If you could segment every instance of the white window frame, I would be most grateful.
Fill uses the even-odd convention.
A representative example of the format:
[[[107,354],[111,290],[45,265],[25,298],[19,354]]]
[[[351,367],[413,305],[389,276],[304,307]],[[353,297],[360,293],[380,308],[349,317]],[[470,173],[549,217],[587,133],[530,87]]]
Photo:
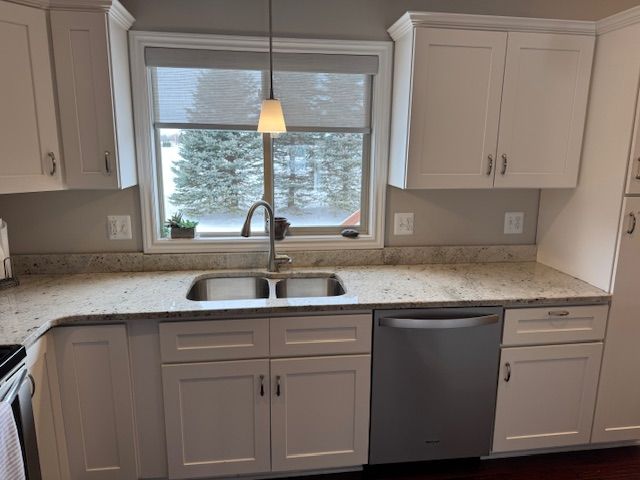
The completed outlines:
[[[248,238],[236,237],[211,237],[186,240],[162,238],[159,233],[162,220],[159,215],[155,135],[152,120],[152,101],[150,75],[145,63],[144,50],[148,47],[181,48],[268,52],[268,39],[261,37],[131,31],[129,35],[135,134],[143,236],[143,248],[145,253],[193,253],[259,251],[265,248],[265,236],[257,233]],[[378,57],[379,69],[373,79],[371,113],[371,142],[368,214],[370,231],[353,240],[338,235],[318,235],[290,236],[279,243],[279,248],[287,251],[304,250],[322,250],[382,248],[384,244],[385,197],[388,165],[392,68],[392,42],[273,38],[274,51],[286,53],[310,53],[364,55],[374,55]]]

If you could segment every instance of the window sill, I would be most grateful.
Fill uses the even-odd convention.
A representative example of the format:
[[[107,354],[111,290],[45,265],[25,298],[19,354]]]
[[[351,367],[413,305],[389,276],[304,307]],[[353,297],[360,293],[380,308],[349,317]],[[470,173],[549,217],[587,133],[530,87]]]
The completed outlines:
[[[251,252],[264,251],[268,249],[268,236],[253,236],[248,238],[240,237],[217,238],[173,239],[155,239],[143,248],[145,253],[216,253],[239,252]],[[276,250],[283,251],[331,250],[366,249],[383,248],[383,239],[376,239],[370,235],[364,235],[354,239],[345,238],[339,235],[311,235],[302,237],[289,237],[284,240],[276,242]]]

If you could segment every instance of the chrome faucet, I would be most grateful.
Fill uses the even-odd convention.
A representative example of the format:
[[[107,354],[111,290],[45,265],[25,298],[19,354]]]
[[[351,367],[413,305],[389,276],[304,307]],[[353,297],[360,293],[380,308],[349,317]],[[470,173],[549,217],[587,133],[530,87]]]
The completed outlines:
[[[263,206],[266,210],[268,219],[269,249],[269,255],[267,269],[268,272],[277,272],[280,264],[287,263],[291,263],[292,260],[289,256],[275,253],[275,239],[274,216],[273,209],[270,204],[262,200],[260,200],[253,203],[248,210],[246,218],[241,230],[241,236],[246,237],[250,237],[251,224],[251,220],[255,211],[258,207]]]

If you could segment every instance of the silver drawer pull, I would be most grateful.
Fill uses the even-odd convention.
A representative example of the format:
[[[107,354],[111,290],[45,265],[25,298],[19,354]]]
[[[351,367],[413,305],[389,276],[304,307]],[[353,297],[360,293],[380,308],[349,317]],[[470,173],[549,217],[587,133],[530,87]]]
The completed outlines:
[[[409,329],[441,329],[458,328],[473,327],[494,324],[500,320],[498,315],[493,314],[491,315],[463,318],[395,318],[389,317],[380,319],[378,324],[382,327],[400,328]]]
[[[488,176],[490,176],[493,170],[493,165],[494,161],[493,156],[492,154],[489,154],[487,158],[488,158],[488,164],[486,174]]]
[[[505,382],[509,382],[511,377],[511,366],[509,362],[508,361],[505,365],[505,373],[504,380]]]
[[[554,317],[562,317],[569,316],[570,314],[570,312],[566,310],[557,310],[553,311],[549,311],[548,314],[549,316]]]

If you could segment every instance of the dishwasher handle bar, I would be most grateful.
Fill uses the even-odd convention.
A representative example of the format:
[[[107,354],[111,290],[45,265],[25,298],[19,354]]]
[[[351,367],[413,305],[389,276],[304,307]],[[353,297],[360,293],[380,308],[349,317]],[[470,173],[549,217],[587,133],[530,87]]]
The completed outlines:
[[[384,327],[410,329],[440,329],[467,328],[495,324],[499,322],[500,317],[495,314],[480,316],[456,318],[408,318],[384,317],[379,319],[379,326]]]

